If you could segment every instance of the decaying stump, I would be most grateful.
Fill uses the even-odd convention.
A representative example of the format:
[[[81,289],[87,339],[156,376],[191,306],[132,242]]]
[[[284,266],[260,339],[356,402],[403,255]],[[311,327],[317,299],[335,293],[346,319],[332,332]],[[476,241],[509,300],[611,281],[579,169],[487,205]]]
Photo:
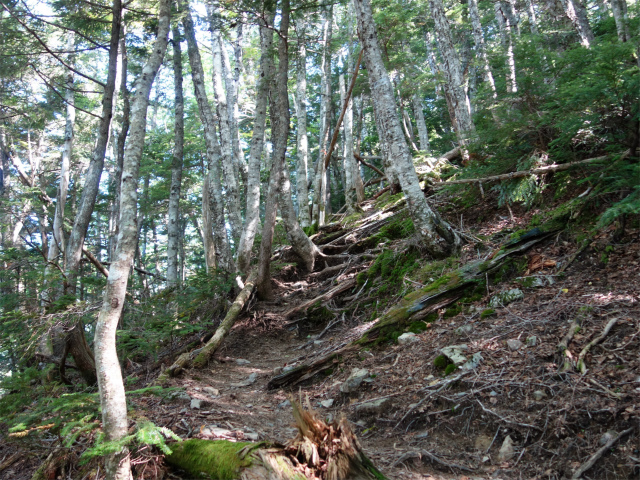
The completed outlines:
[[[253,480],[385,480],[386,478],[364,454],[356,437],[349,427],[349,423],[344,417],[329,424],[317,417],[311,409],[305,410],[296,402],[292,400],[293,412],[299,434],[285,446],[272,445],[267,442],[255,443],[235,443],[224,440],[213,441],[193,439],[171,445],[172,454],[166,457],[168,463],[183,470],[195,477],[219,480],[230,479]]]
[[[297,384],[330,367],[345,355],[362,347],[379,341],[394,332],[403,331],[413,322],[423,319],[433,312],[449,306],[461,298],[471,289],[476,287],[488,273],[495,270],[504,264],[509,257],[523,252],[557,232],[560,228],[536,228],[505,244],[491,256],[490,260],[473,262],[441,277],[434,282],[405,296],[396,307],[391,309],[376,321],[374,325],[363,333],[361,337],[313,360],[272,378],[268,384],[269,390]]]

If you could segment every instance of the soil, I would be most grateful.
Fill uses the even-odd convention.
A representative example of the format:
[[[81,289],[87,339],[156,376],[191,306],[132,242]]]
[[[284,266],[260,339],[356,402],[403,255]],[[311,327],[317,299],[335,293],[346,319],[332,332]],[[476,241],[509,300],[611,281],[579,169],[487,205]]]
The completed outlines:
[[[298,365],[348,339],[357,337],[369,327],[370,307],[352,308],[360,286],[324,303],[331,314],[328,318],[308,318],[304,313],[287,318],[286,311],[328,290],[335,282],[348,280],[372,261],[366,258],[317,281],[290,265],[280,269],[275,279],[275,301],[252,302],[206,369],[185,371],[169,385],[183,389],[189,395],[169,400],[149,396],[130,400],[133,410],[184,437],[266,440],[284,443],[295,436],[290,398],[300,399],[330,421],[346,415],[366,453],[389,479],[570,479],[576,470],[622,432],[632,428],[602,453],[581,479],[639,479],[640,469],[640,230],[629,230],[614,243],[612,228],[595,237],[562,274],[558,271],[580,247],[568,235],[560,233],[525,254],[525,272],[508,272],[499,284],[489,284],[482,298],[466,303],[461,313],[450,317],[444,311],[408,344],[389,342],[345,356],[330,369],[291,389],[267,390],[267,383],[284,368]],[[531,213],[498,211],[491,215],[480,205],[484,220],[462,226],[469,234],[491,238],[494,243],[529,223]],[[467,358],[477,353],[482,357],[476,369],[454,372],[447,376],[433,362],[444,346],[465,344]],[[586,374],[572,368],[564,372],[558,344],[574,328],[567,349],[574,363],[585,346],[600,335],[611,320],[617,320],[607,335],[585,355]],[[489,301],[497,292],[520,287],[525,298],[489,311]],[[367,368],[369,376],[353,393],[342,393],[339,388],[355,368]],[[36,463],[23,460],[0,472],[0,478],[29,478]],[[162,469],[159,456],[144,477],[184,478],[179,472]],[[375,413],[357,413],[358,406],[376,399],[388,399]],[[484,254],[469,244],[461,254],[460,263]],[[544,285],[523,287],[517,276],[536,276]],[[15,451],[15,446],[0,446],[0,460]],[[389,248],[407,248],[407,240],[399,240]],[[142,453],[136,458],[142,465],[152,457]],[[193,399],[202,400],[198,408],[194,408]],[[505,449],[511,439],[513,448]]]

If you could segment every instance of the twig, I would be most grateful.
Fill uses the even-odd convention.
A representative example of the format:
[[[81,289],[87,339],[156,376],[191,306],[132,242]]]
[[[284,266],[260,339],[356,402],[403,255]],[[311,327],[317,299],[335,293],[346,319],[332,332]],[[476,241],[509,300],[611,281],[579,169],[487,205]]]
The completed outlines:
[[[501,416],[497,413],[485,407],[480,401],[481,400],[475,399],[484,411],[493,415],[497,417],[503,421],[503,422],[528,428],[532,428],[539,431],[541,430],[540,428],[534,425],[527,424],[518,422],[511,420],[508,419]]]
[[[610,439],[608,442],[597,451],[584,463],[576,470],[572,476],[572,480],[577,480],[587,471],[616,443],[624,436],[630,433],[634,430],[634,426],[630,428],[625,430],[615,437]]]
[[[601,384],[594,379],[589,379],[589,382],[597,386],[616,399],[619,400],[621,399],[621,395],[612,391]]]
[[[615,324],[619,318],[614,318],[608,322],[603,331],[602,334],[587,344],[580,353],[578,357],[577,366],[578,370],[584,375],[587,371],[586,362],[585,364],[584,358],[591,348],[599,343],[607,336],[611,329]]]
[[[571,324],[568,331],[558,345],[558,349],[560,354],[564,360],[563,364],[560,368],[560,372],[565,372],[572,369],[572,364],[573,356],[568,349],[568,345],[575,333],[580,327],[580,325],[575,319]]]

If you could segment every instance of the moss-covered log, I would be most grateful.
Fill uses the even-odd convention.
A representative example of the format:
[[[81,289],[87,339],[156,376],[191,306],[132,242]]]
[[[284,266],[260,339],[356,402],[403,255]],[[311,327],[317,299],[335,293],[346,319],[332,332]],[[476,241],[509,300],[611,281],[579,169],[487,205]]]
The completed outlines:
[[[413,322],[423,319],[429,314],[452,304],[461,298],[471,289],[476,287],[484,279],[486,274],[499,268],[505,263],[508,257],[522,253],[559,230],[555,227],[540,227],[529,231],[510,241],[494,252],[489,260],[472,262],[450,273],[444,275],[432,283],[405,296],[396,307],[392,308],[380,318],[360,338],[342,346],[330,353],[272,378],[268,384],[268,388],[274,389],[299,383],[328,368],[341,357],[362,346],[392,338],[392,333],[403,332]]]
[[[253,269],[249,274],[243,288],[229,309],[223,320],[210,340],[201,348],[194,351],[185,353],[179,356],[175,362],[159,376],[158,383],[162,384],[170,377],[176,375],[185,368],[192,366],[199,368],[205,366],[229,332],[236,321],[255,287],[255,283],[257,275],[256,269]]]
[[[364,454],[356,437],[350,429],[348,421],[344,418],[329,424],[321,420],[310,410],[303,410],[294,400],[292,404],[298,433],[286,446],[271,445],[266,442],[258,443],[233,442],[222,440],[216,441],[193,439],[171,445],[172,454],[166,457],[168,463],[186,472],[194,478],[207,478],[213,480],[302,480],[311,479],[334,480],[385,480],[385,477]]]

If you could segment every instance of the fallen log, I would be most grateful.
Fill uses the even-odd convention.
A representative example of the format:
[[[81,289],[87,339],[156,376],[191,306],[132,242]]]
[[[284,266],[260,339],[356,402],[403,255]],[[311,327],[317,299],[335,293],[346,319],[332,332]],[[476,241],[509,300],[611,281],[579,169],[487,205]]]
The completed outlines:
[[[301,304],[294,308],[289,310],[283,314],[284,318],[290,318],[297,314],[305,311],[315,304],[319,302],[321,303],[331,299],[356,285],[356,278],[351,278],[337,285],[321,295]]]
[[[180,355],[177,360],[158,377],[157,383],[161,384],[167,381],[169,377],[175,376],[182,370],[191,366],[198,368],[204,367],[214,353],[227,335],[239,316],[244,306],[255,288],[255,283],[258,271],[254,268],[249,274],[243,288],[236,298],[214,334],[211,338],[202,348]]]
[[[185,471],[194,477],[201,478],[203,473],[207,478],[238,478],[242,480],[281,480],[302,479],[342,480],[346,479],[359,480],[387,480],[363,452],[357,438],[350,428],[348,420],[344,417],[329,424],[323,421],[311,409],[303,410],[297,402],[292,401],[293,413],[298,431],[296,437],[283,446],[263,442],[257,443],[203,440],[193,439],[169,445],[173,452],[165,458],[168,463]]]
[[[442,181],[433,183],[432,187],[443,187],[448,185],[461,184],[469,184],[508,180],[523,177],[530,175],[540,175],[552,172],[567,170],[575,166],[584,165],[595,163],[609,159],[609,155],[608,155],[557,165],[551,165],[533,169],[508,173],[480,178],[453,180]],[[629,155],[629,151],[622,153],[620,159]]]
[[[509,242],[492,254],[490,259],[485,261],[475,261],[441,277],[434,282],[405,296],[396,307],[391,309],[381,317],[357,339],[342,345],[316,359],[274,377],[268,382],[267,389],[275,389],[295,385],[312,377],[319,372],[328,368],[342,357],[365,346],[380,342],[392,338],[392,333],[403,332],[410,323],[425,317],[429,314],[452,304],[464,296],[468,290],[475,287],[484,279],[486,274],[502,266],[508,257],[521,253],[557,232],[557,227],[542,228],[538,227]],[[306,304],[307,308],[314,303],[315,299]]]

